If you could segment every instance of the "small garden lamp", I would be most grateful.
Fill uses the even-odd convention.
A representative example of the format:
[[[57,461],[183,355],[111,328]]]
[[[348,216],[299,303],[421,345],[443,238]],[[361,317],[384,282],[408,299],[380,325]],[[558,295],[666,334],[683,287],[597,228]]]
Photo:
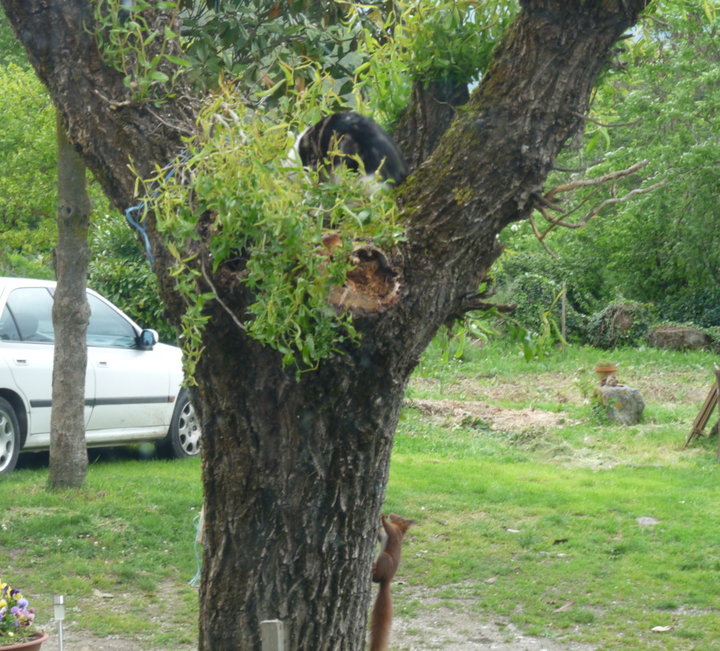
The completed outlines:
[[[65,616],[64,595],[55,595],[53,599],[54,611],[54,618],[58,624],[58,645],[59,651],[63,651],[63,621]]]

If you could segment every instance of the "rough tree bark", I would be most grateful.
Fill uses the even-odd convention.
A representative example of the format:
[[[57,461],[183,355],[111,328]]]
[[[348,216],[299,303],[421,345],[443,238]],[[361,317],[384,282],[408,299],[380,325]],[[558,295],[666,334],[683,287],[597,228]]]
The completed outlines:
[[[55,337],[52,389],[50,464],[48,483],[51,488],[80,487],[84,481],[88,464],[85,436],[85,381],[87,360],[86,331],[90,312],[86,294],[88,259],[88,236],[90,204],[86,186],[86,169],[83,160],[68,140],[59,116],[57,121],[58,179],[58,241],[55,251],[56,274],[58,279],[53,306],[53,321]]]
[[[468,85],[459,85],[449,81],[424,81],[414,83],[411,103],[395,127],[393,134],[405,156],[410,171],[414,171],[435,149],[438,143],[457,111],[457,107],[464,105],[469,99]]]
[[[636,19],[646,0],[521,0],[522,10],[500,45],[487,76],[438,142],[433,154],[419,166],[398,194],[408,225],[408,240],[391,260],[402,272],[402,296],[393,308],[355,318],[362,343],[322,363],[316,372],[304,374],[299,381],[282,370],[279,355],[249,339],[216,304],[203,338],[206,349],[198,367],[195,401],[204,422],[203,464],[206,522],[201,596],[200,649],[259,649],[259,620],[278,617],[288,623],[291,649],[361,649],[370,597],[370,565],[388,473],[391,445],[408,377],[426,345],[447,317],[474,308],[478,285],[499,253],[496,236],[507,223],[527,217],[562,144],[580,128],[593,84],[614,42]],[[181,100],[169,102],[158,110],[128,102],[118,74],[104,67],[83,22],[93,24],[87,0],[2,0],[5,11],[67,122],[70,135],[118,208],[131,204],[134,178],[126,166],[130,157],[142,174],[172,158],[180,148],[179,126],[188,125],[193,111]],[[212,279],[226,306],[241,316],[250,299],[233,271],[221,268]],[[182,308],[168,275],[169,261],[148,218],[156,258],[155,267],[170,315],[176,321]]]

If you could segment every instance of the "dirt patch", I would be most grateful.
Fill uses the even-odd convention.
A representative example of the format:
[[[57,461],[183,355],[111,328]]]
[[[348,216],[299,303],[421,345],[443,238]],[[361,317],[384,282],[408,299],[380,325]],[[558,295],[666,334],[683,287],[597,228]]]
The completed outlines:
[[[533,408],[511,409],[474,401],[436,400],[422,399],[409,399],[405,404],[420,411],[429,416],[441,416],[460,425],[469,418],[485,421],[494,429],[505,431],[518,431],[537,427],[548,428],[571,424],[565,415]]]
[[[434,377],[413,377],[409,386],[421,393],[430,392],[451,396],[461,396],[464,400],[504,404],[515,403],[519,406],[535,400],[574,404],[581,404],[585,402],[578,376],[553,372],[505,378],[492,375],[479,377],[459,377],[448,384]]]
[[[395,617],[392,634],[392,648],[401,651],[472,651],[478,649],[492,649],[498,651],[592,651],[593,646],[576,643],[565,643],[549,639],[523,635],[516,627],[511,624],[466,613],[453,607],[433,605],[431,609],[412,618]],[[197,645],[186,645],[167,647],[150,646],[141,640],[111,636],[103,638],[66,628],[64,632],[64,648],[73,651],[194,651]],[[43,645],[43,651],[59,651],[58,635],[48,629],[51,637]]]
[[[436,378],[413,377],[410,386],[420,392],[432,391],[450,396],[459,395],[470,401],[524,405],[531,401],[556,402],[563,404],[580,405],[588,403],[588,393],[595,385],[595,374],[583,368],[578,368],[575,373],[549,372],[535,373],[507,378],[499,376],[461,377],[449,383],[444,383]],[[639,390],[647,403],[660,403],[664,405],[701,405],[714,380],[713,372],[700,370],[695,371],[657,368],[648,374],[633,366],[620,366],[617,376],[620,382]]]
[[[392,637],[392,648],[404,651],[427,651],[436,649],[443,651],[472,651],[478,649],[491,649],[499,651],[590,651],[595,647],[577,643],[564,643],[545,638],[522,635],[512,624],[489,620],[442,606],[435,608],[425,615],[409,619],[398,618],[394,623]]]
[[[81,631],[65,630],[63,637],[64,649],[71,651],[165,651],[167,650],[146,646],[140,641],[132,639],[123,639],[119,636],[111,636],[104,638],[89,635]],[[59,640],[57,634],[51,633],[50,638],[42,645],[42,651],[59,651]],[[172,651],[183,649],[189,651],[198,647],[180,646],[173,645]]]

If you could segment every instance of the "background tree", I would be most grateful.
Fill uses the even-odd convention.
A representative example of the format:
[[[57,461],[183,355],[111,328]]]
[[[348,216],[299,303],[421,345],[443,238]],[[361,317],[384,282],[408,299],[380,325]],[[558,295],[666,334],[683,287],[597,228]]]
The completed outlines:
[[[558,228],[544,241],[556,256],[550,258],[534,236],[528,222],[502,235],[509,246],[497,278],[507,300],[521,301],[519,283],[533,284],[537,291],[549,281],[559,288],[566,281],[571,302],[579,313],[588,316],[603,309],[608,302],[624,298],[654,305],[659,319],[694,323],[704,326],[720,326],[718,270],[720,266],[720,235],[714,225],[719,180],[716,169],[720,154],[717,132],[720,127],[720,86],[716,83],[719,66],[717,42],[720,15],[712,3],[666,3],[660,16],[644,22],[632,39],[623,42],[599,87],[583,142],[563,154],[558,166],[574,171],[564,174],[561,181],[597,176],[646,158],[648,164],[642,172],[647,184],[663,180],[664,186],[631,202],[609,206],[580,232]],[[614,188],[616,197],[633,188],[638,178],[632,177]],[[575,216],[599,202],[597,193]],[[584,336],[579,318],[575,335]],[[577,197],[565,208],[581,203]],[[549,302],[533,305],[534,312]],[[611,197],[609,190],[601,199]]]
[[[370,594],[369,571],[387,477],[392,440],[409,374],[436,330],[449,318],[477,306],[477,289],[500,252],[496,236],[508,224],[528,216],[562,145],[581,128],[594,83],[615,41],[634,23],[644,1],[567,2],[524,0],[481,82],[428,157],[398,193],[405,238],[383,253],[401,287],[391,300],[366,309],[347,308],[357,337],[340,344],[312,370],[299,375],[282,363],[287,354],[248,335],[257,301],[264,298],[262,284],[250,285],[259,245],[269,241],[271,232],[257,234],[258,221],[247,220],[247,237],[231,245],[219,223],[233,225],[256,207],[254,194],[238,194],[235,203],[213,203],[206,184],[194,184],[199,200],[186,205],[175,222],[150,211],[145,218],[163,298],[173,321],[179,325],[188,309],[207,320],[196,341],[203,348],[196,367],[194,398],[202,416],[204,430],[203,477],[206,499],[205,551],[201,592],[201,649],[259,647],[259,620],[277,616],[288,623],[291,645],[296,648],[361,649]],[[47,85],[73,141],[117,208],[131,205],[137,174],[147,179],[184,149],[183,136],[195,135],[196,104],[182,82],[172,13],[143,11],[144,31],[157,30],[160,59],[144,55],[140,39],[121,71],[107,63],[108,45],[99,50],[96,35],[113,28],[84,1],[3,0],[2,4],[42,81]],[[358,297],[368,297],[362,279],[378,279],[373,269],[360,265],[353,276]],[[254,142],[256,133],[239,147],[230,128],[228,143],[241,153]],[[314,279],[298,270],[289,292]],[[205,302],[189,302],[189,280]],[[190,151],[199,154],[207,141],[203,132]],[[239,187],[249,179],[247,169],[236,169]],[[308,332],[301,332],[298,349],[308,345]],[[208,251],[228,253],[218,261],[209,258]],[[189,160],[190,173],[206,159]],[[177,233],[194,218],[196,229]],[[180,275],[176,260],[185,261]]]
[[[30,66],[23,47],[14,37],[4,14],[0,13],[0,82],[4,90],[0,103],[0,113],[4,118],[5,129],[0,148],[0,275],[48,279],[54,277],[53,249],[57,241],[57,151],[54,108],[46,90]],[[163,317],[156,281],[140,243],[117,212],[111,208],[98,185],[90,175],[87,181],[93,212],[90,229],[89,285],[117,304],[140,325],[157,329],[163,341],[174,342],[175,332]]]
[[[54,296],[52,313],[55,338],[53,365],[49,484],[51,488],[80,487],[84,481],[88,463],[85,439],[85,382],[87,359],[86,333],[90,312],[86,293],[88,257],[88,235],[90,212],[90,200],[87,193],[85,164],[68,140],[61,122],[57,122],[58,178],[58,206],[57,210],[58,240],[55,250],[55,262],[58,281]]]
[[[27,58],[19,43],[11,39],[12,35],[3,15],[0,19],[0,48],[0,81],[4,90],[0,102],[0,111],[4,118],[4,133],[0,145],[0,165],[3,171],[0,177],[0,274],[47,278],[52,274],[51,252],[56,235],[54,214],[56,203],[56,159],[54,131],[54,113],[52,104],[43,86],[27,63]]]

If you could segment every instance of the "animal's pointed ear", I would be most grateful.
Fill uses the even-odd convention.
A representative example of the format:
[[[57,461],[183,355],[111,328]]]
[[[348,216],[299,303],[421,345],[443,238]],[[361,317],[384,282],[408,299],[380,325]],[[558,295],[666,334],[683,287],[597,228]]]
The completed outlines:
[[[390,521],[394,524],[399,527],[405,532],[411,525],[415,524],[415,521],[413,520],[406,519],[392,512],[389,516]]]

